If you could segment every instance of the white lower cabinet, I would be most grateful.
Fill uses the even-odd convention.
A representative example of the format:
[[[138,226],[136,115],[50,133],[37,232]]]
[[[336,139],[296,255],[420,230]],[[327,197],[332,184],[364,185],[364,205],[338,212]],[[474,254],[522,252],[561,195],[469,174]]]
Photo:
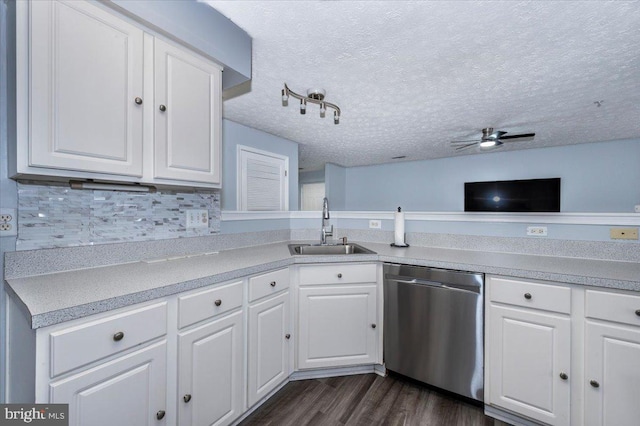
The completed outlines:
[[[299,305],[298,368],[302,369],[370,364],[377,363],[378,336],[377,327],[377,285],[372,285],[324,286],[302,287],[299,291]]]
[[[166,339],[145,348],[50,384],[50,403],[69,403],[69,426],[111,426],[115,425],[148,426],[165,424],[167,367],[166,366]]]
[[[228,425],[243,413],[243,341],[243,313],[240,311],[179,334],[178,371],[178,424],[198,426]]]
[[[587,291],[587,320],[585,330],[585,426],[637,426],[640,422],[640,297],[635,295],[594,291]]]
[[[248,372],[248,407],[252,406],[268,394],[289,377],[290,373],[290,366],[289,357],[291,336],[290,327],[290,293],[287,291],[276,296],[249,305]]]

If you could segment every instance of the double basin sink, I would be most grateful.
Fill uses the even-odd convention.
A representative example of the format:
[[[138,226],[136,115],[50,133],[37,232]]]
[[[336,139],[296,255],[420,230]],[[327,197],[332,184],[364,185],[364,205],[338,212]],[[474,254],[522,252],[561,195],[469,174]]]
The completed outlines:
[[[289,244],[289,250],[292,255],[339,255],[362,254],[376,254],[376,253],[357,244],[350,243],[348,244],[329,244],[325,245],[319,244]]]

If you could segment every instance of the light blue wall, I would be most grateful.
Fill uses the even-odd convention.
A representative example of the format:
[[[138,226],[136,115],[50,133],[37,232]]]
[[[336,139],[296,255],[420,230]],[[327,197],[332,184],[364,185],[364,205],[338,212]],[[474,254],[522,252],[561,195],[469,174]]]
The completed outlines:
[[[223,185],[221,193],[221,204],[222,210],[237,210],[237,145],[244,145],[289,157],[289,204],[290,210],[298,210],[298,144],[294,142],[224,119],[222,127],[222,161]],[[223,224],[222,232],[225,232]]]
[[[322,170],[302,172],[299,173],[299,184],[306,183],[316,183],[325,181],[325,173],[324,169]]]
[[[243,30],[219,12],[205,4],[194,0],[164,0],[160,1],[138,0],[111,0],[112,4],[122,11],[134,15],[143,20],[151,27],[159,32],[174,36],[211,57],[226,67],[223,73],[223,88],[227,89],[247,81],[251,79],[251,57],[252,41],[250,36]]]
[[[406,211],[464,211],[464,182],[561,177],[561,212],[633,212],[635,204],[640,204],[640,140],[632,140],[605,142],[507,152],[499,152],[458,157],[350,168],[346,169],[346,203],[344,207],[332,206],[332,208],[352,211],[369,210],[393,211],[399,205]]]
[[[325,194],[329,201],[330,209],[335,210],[347,210],[347,196],[346,191],[347,187],[347,173],[348,169],[328,162],[325,166]]]

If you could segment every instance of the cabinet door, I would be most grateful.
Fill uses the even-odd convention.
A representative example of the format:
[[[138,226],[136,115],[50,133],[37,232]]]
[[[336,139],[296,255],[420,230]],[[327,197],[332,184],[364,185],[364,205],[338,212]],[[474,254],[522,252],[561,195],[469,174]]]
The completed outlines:
[[[30,5],[30,111],[29,166],[135,176],[142,176],[142,105],[135,102],[137,98],[142,98],[143,80],[143,31],[88,2],[32,1]]]
[[[551,425],[569,425],[570,409],[570,352],[571,348],[570,317],[538,311],[511,308],[490,304],[490,321],[487,325],[487,342],[490,346],[486,376],[490,383],[490,404],[501,407]]]
[[[194,426],[227,425],[243,413],[243,329],[242,312],[238,312],[194,329],[179,336],[179,373],[178,382],[179,425],[184,426],[190,425]]]
[[[594,425],[637,426],[640,421],[640,406],[639,402],[640,388],[640,328],[615,324],[611,323],[607,324],[587,321],[586,325],[585,358],[585,425]]]
[[[289,342],[290,338],[289,321],[290,312],[289,291],[261,302],[254,303],[249,308],[248,373],[248,402],[250,407],[268,394],[286,379],[289,374]]]
[[[123,356],[99,366],[50,384],[50,403],[69,403],[69,426],[107,426],[120,425],[139,426],[164,425],[166,420],[161,412],[167,409],[166,402],[166,341],[162,341],[142,350]]]
[[[212,63],[178,48],[156,39],[155,44],[155,126],[154,178],[160,178],[216,184],[220,184],[221,72],[220,68]]]
[[[377,359],[377,344],[378,334],[376,304],[377,285],[311,287],[299,288],[299,312],[298,365],[299,369],[337,366],[344,366],[375,363]]]

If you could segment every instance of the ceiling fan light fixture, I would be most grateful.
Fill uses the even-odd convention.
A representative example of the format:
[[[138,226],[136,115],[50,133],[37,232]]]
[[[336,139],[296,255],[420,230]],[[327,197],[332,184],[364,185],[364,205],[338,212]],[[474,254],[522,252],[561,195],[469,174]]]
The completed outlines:
[[[479,145],[480,145],[481,148],[490,148],[499,145],[498,141],[494,140],[482,140]]]
[[[286,107],[288,104],[289,95],[294,98],[300,100],[300,114],[306,114],[306,103],[312,103],[320,105],[320,117],[324,118],[326,114],[326,109],[330,108],[334,110],[334,124],[339,124],[339,119],[341,111],[337,105],[324,101],[324,98],[326,93],[324,89],[307,89],[307,96],[301,95],[289,89],[285,82],[282,92],[282,105]]]

